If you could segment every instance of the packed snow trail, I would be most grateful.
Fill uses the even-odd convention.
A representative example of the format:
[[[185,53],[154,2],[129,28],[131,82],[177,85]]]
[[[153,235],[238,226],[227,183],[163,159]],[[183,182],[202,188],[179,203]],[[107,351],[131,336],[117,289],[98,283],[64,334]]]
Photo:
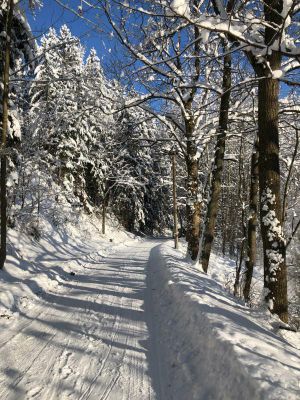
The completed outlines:
[[[38,242],[29,242],[18,250],[19,257],[13,254],[9,256],[7,269],[0,274],[0,374],[0,400],[186,400],[298,400],[298,393],[300,349],[290,345],[267,325],[265,313],[248,309],[227,292],[212,277],[202,274],[186,260],[184,251],[174,251],[172,242],[153,240],[134,240],[115,231],[113,243],[96,234],[83,241],[78,241],[57,235],[47,236]],[[224,260],[219,259],[214,270],[220,272]]]
[[[42,295],[39,304],[31,304],[15,324],[8,325],[6,331],[0,334],[0,398],[4,399],[79,400],[115,400],[124,399],[133,400],[156,399],[152,382],[155,378],[155,361],[151,347],[145,309],[145,304],[147,295],[145,270],[151,249],[157,245],[157,241],[133,241],[119,247],[116,253],[109,257],[102,258],[96,253],[89,256],[88,261],[79,272],[64,284],[63,291]]]

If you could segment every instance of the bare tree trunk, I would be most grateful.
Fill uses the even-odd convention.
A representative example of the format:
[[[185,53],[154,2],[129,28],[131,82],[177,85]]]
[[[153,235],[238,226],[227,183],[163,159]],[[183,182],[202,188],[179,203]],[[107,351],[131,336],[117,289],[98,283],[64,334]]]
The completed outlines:
[[[102,234],[105,234],[106,232],[106,198],[103,199],[102,210]]]
[[[278,103],[279,85],[278,81],[267,77],[266,79],[259,82],[259,115],[258,119],[259,127],[259,178],[260,200],[260,214],[262,235],[264,254],[264,285],[266,289],[266,294],[265,298],[268,304],[270,311],[278,315],[284,322],[288,322],[287,282],[286,259],[286,251],[281,222],[282,212],[280,193],[279,139],[278,124]],[[274,69],[278,69],[280,65],[280,55],[275,53],[272,59]]]
[[[221,202],[221,207],[223,211],[222,216],[221,222],[222,242],[222,253],[224,257],[226,253],[226,235],[227,217],[227,210],[225,206],[225,197],[224,190],[222,191]]]
[[[285,219],[286,215],[287,201],[289,185],[295,160],[297,156],[299,144],[299,130],[295,127],[294,127],[296,131],[296,141],[291,161],[288,172],[287,178],[284,186],[283,199],[282,214],[282,218],[281,223],[282,221],[282,225],[284,228]]]
[[[239,158],[239,184],[238,193],[239,203],[241,210],[242,235],[240,248],[240,252],[237,256],[237,261],[236,274],[234,286],[234,295],[239,297],[240,293],[240,277],[244,258],[245,248],[245,244],[247,233],[246,225],[245,220],[245,209],[244,194],[245,184],[244,169],[244,165],[243,161],[244,159],[243,140],[243,136],[241,136],[241,140]]]
[[[280,189],[279,139],[278,119],[279,103],[279,81],[268,76],[259,81],[258,90],[258,110],[259,156],[259,181],[260,203],[260,215],[262,236],[264,255],[264,285],[266,292],[265,299],[271,312],[278,315],[282,321],[288,322],[287,276],[286,257],[286,247],[281,224],[282,212]],[[283,5],[282,0],[266,0],[264,8],[266,22],[274,26],[279,26],[283,23],[281,13]],[[270,67],[273,71],[280,69],[281,61],[281,54],[274,51],[266,57]],[[277,38],[273,28],[267,27],[265,31],[265,42],[268,46]]]
[[[201,205],[199,189],[199,159],[197,155],[197,148],[195,134],[195,124],[191,110],[192,103],[196,93],[196,89],[195,87],[191,89],[189,100],[185,103],[185,108],[190,118],[185,118],[185,124],[187,145],[186,152],[187,180],[187,201],[186,205],[187,219],[187,225],[186,236],[188,244],[188,255],[192,260],[196,260],[198,256],[199,250],[200,225],[201,219]],[[194,44],[194,73],[192,77],[192,82],[197,83],[201,73],[199,53],[200,55],[200,31],[198,27],[194,25],[194,35],[195,39]],[[196,9],[199,4],[199,0],[194,0],[193,3]]]
[[[201,214],[200,216],[201,205],[199,198],[199,186],[198,175],[199,161],[197,157],[197,147],[194,135],[194,123],[190,120],[186,120],[187,153],[186,155],[187,177],[187,201],[186,205],[187,221],[186,239],[188,244],[188,255],[192,260],[196,260],[198,255],[199,247],[200,226]]]
[[[250,301],[250,291],[252,278],[253,274],[253,270],[256,262],[256,231],[258,215],[258,190],[259,186],[258,155],[258,141],[256,138],[251,159],[251,169],[250,184],[249,207],[249,214],[247,232],[247,256],[245,264],[245,278],[243,291],[243,295],[246,302]]]
[[[178,249],[178,212],[177,201],[176,182],[176,155],[175,150],[172,154],[172,171],[173,191],[173,215],[174,229],[173,227],[174,243],[175,249]]]
[[[10,0],[8,4],[9,10],[8,8],[6,23],[6,41],[4,57],[3,80],[2,115],[2,124],[1,147],[1,162],[0,185],[1,192],[0,196],[1,206],[1,236],[0,259],[0,269],[3,269],[6,258],[7,225],[7,195],[6,191],[7,169],[7,163],[6,146],[8,126],[8,113],[9,91],[9,77],[10,59],[11,43],[12,21],[13,17],[14,1]]]
[[[183,216],[184,212],[179,208],[177,208],[178,213],[178,217],[180,226],[179,233],[179,237],[185,236],[184,235],[184,229],[185,231],[183,220]]]
[[[214,160],[214,164],[212,172],[212,183],[210,193],[210,198],[208,203],[204,229],[201,259],[203,271],[207,272],[212,245],[214,239],[216,222],[218,210],[218,206],[221,190],[221,183],[224,160],[226,136],[228,125],[228,117],[230,104],[231,72],[231,54],[225,54],[223,64],[223,81],[222,86],[223,94],[221,97],[219,117],[219,126],[217,132],[217,140]],[[224,53],[226,53],[227,48],[225,42],[223,42]]]

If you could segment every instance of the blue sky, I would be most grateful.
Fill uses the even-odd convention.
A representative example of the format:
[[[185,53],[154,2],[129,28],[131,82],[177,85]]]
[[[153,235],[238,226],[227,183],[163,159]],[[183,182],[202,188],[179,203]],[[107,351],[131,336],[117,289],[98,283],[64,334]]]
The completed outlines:
[[[84,9],[84,14],[88,19],[90,15],[93,21],[97,21],[97,25],[99,29],[98,33],[95,28],[96,27],[89,26],[88,23],[70,11],[66,10],[55,1],[57,0],[43,0],[43,7],[35,11],[35,16],[28,9],[27,12],[28,20],[35,36],[38,38],[48,31],[50,27],[55,27],[58,31],[63,24],[67,24],[73,34],[80,38],[81,42],[85,47],[88,52],[93,46],[97,51],[98,55],[102,62],[103,66],[109,65],[112,58],[112,56],[119,58],[119,63],[122,63],[122,56],[118,50],[115,50],[118,46],[115,40],[109,34],[110,28],[108,28],[104,19],[99,16],[97,20],[96,11]],[[70,7],[76,10],[81,3],[81,0],[64,0],[65,3],[70,5]],[[284,96],[288,93],[289,89],[285,84],[281,84],[281,96]],[[105,70],[108,72],[109,68]]]
[[[56,28],[58,31],[63,24],[67,24],[73,34],[79,37],[82,43],[88,51],[93,47],[96,49],[99,56],[102,60],[110,55],[109,49],[114,45],[109,35],[97,31],[76,15],[57,4],[55,0],[43,0],[43,7],[35,11],[35,16],[28,9],[27,12],[28,20],[35,36],[40,37],[52,27]],[[75,10],[80,4],[80,0],[70,0],[69,2]],[[103,19],[99,19],[99,27],[102,28],[105,26]],[[88,18],[88,12],[85,12]],[[95,14],[95,10],[91,10]]]

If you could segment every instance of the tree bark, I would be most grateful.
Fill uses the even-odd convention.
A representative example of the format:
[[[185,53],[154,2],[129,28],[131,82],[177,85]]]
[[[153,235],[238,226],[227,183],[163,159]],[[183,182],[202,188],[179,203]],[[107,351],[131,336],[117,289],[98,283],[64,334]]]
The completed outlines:
[[[244,165],[244,151],[243,136],[241,136],[240,148],[239,157],[239,183],[238,190],[239,208],[241,208],[241,219],[242,231],[241,229],[242,236],[240,246],[240,250],[237,255],[237,261],[236,274],[234,286],[234,296],[240,296],[240,279],[241,273],[245,252],[245,244],[247,233],[247,229],[245,221],[245,207],[244,196],[245,188]]]
[[[198,255],[199,247],[200,226],[201,214],[200,216],[201,204],[199,200],[199,188],[198,175],[199,161],[197,157],[197,147],[194,135],[194,125],[192,120],[186,120],[187,153],[186,155],[187,175],[187,202],[186,206],[187,220],[186,238],[188,245],[188,255],[192,260],[196,260]]]
[[[102,207],[102,234],[105,234],[106,232],[106,209],[107,203],[106,196],[103,200]]]
[[[7,161],[6,148],[8,125],[8,114],[9,92],[9,78],[10,58],[11,44],[12,22],[13,17],[14,1],[10,0],[8,4],[9,8],[7,12],[6,27],[6,40],[4,57],[3,78],[2,115],[2,124],[1,147],[1,161],[0,184],[0,188],[1,192],[0,196],[1,206],[1,236],[0,259],[0,269],[3,269],[6,258],[7,227],[7,195],[6,191],[7,169]]]
[[[172,171],[173,191],[173,220],[174,226],[173,230],[174,240],[174,245],[175,249],[178,249],[178,212],[177,201],[176,182],[176,154],[174,151],[172,154]]]
[[[269,78],[259,81],[259,115],[258,119],[259,129],[259,179],[261,228],[264,254],[264,286],[266,289],[266,294],[265,299],[271,312],[277,314],[284,322],[288,322],[287,285],[286,256],[285,241],[283,236],[281,220],[282,212],[280,193],[279,139],[278,124],[278,105],[279,85],[279,81]],[[275,53],[272,59],[272,67],[279,67],[280,63],[280,55]]]
[[[228,117],[230,104],[231,72],[231,54],[225,54],[223,62],[223,81],[222,86],[223,94],[221,97],[219,117],[219,126],[217,132],[217,140],[214,159],[214,164],[212,172],[212,183],[210,193],[210,198],[208,203],[204,229],[201,259],[203,271],[207,272],[213,240],[214,240],[215,230],[215,226],[217,217],[219,200],[221,191],[221,184],[224,160],[226,136],[228,125]],[[223,48],[226,53],[226,44],[223,42]]]
[[[260,217],[264,256],[264,285],[266,293],[265,297],[269,310],[273,313],[278,315],[282,321],[288,322],[287,276],[286,257],[286,246],[281,223],[282,211],[280,185],[279,142],[278,116],[279,106],[279,81],[269,76],[271,74],[264,72],[265,79],[260,79],[258,87],[258,110],[259,165]],[[279,36],[271,26],[279,26],[283,23],[281,13],[283,6],[283,0],[266,0],[264,8],[265,20],[270,26],[265,31],[265,44],[270,45]],[[281,53],[273,51],[265,57],[272,71],[280,69],[281,63]]]
[[[284,186],[283,197],[282,215],[282,219],[281,220],[283,228],[284,228],[285,221],[286,215],[287,201],[289,185],[292,174],[293,167],[298,153],[299,141],[299,133],[300,129],[296,129],[296,141],[291,161],[288,172],[287,178]]]
[[[247,303],[250,299],[250,291],[252,278],[253,274],[253,270],[256,262],[256,231],[258,215],[258,190],[259,186],[258,155],[258,141],[256,138],[251,159],[251,170],[250,183],[249,206],[249,215],[247,231],[247,256],[245,264],[245,273],[243,293],[244,298]]]

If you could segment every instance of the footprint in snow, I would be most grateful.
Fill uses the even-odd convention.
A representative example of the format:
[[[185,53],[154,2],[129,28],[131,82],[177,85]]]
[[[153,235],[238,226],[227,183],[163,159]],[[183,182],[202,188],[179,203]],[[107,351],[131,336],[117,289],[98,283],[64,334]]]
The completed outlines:
[[[66,379],[73,373],[73,369],[69,366],[68,365],[64,366],[61,370],[62,375],[62,379]]]

